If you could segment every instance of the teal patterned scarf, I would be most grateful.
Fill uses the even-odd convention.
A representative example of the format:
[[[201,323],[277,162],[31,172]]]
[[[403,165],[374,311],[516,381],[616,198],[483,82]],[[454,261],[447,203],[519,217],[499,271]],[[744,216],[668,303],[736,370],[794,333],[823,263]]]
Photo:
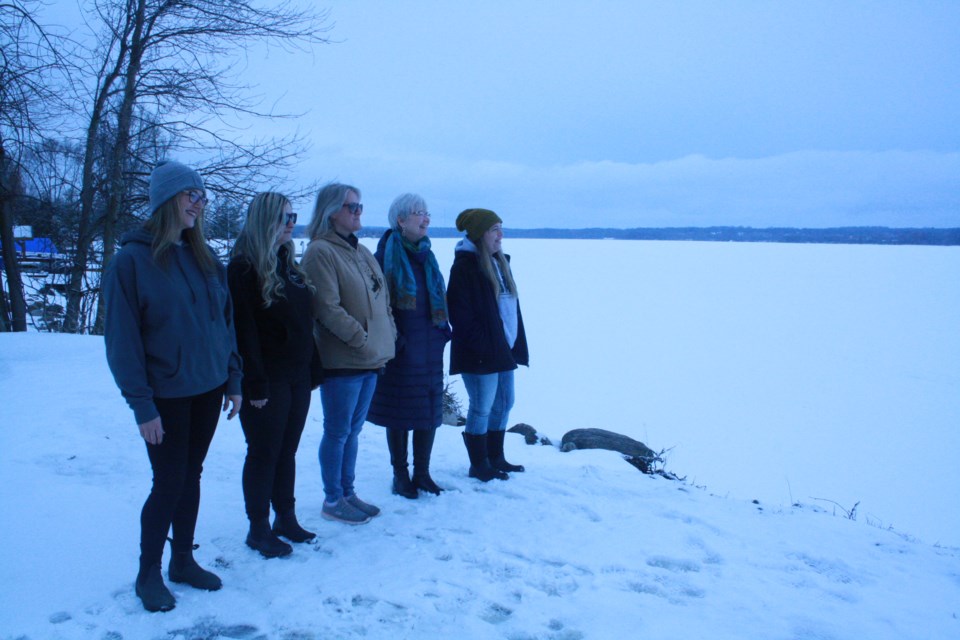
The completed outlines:
[[[422,258],[425,270],[432,321],[437,326],[445,326],[448,320],[444,280],[435,257],[431,250],[431,243],[429,237],[424,237],[416,244],[410,242],[399,232],[394,230],[387,239],[384,250],[384,270],[394,305],[399,309],[411,310],[416,308],[416,281],[407,251]]]

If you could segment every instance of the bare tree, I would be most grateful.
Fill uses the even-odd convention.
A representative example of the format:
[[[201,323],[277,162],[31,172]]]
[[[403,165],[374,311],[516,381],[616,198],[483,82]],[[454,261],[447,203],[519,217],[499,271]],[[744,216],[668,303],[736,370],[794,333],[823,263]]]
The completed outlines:
[[[41,129],[48,120],[49,111],[44,108],[56,105],[56,97],[50,89],[46,79],[50,71],[62,68],[57,53],[58,44],[35,19],[36,2],[28,0],[12,0],[0,3],[0,241],[3,247],[3,259],[10,298],[10,318],[5,307],[0,314],[0,330],[26,331],[26,308],[12,229],[14,223],[13,204],[23,192],[23,174],[21,161],[30,146],[42,138]]]
[[[93,0],[92,21],[99,25],[99,42],[85,70],[96,79],[90,105],[81,182],[78,236],[67,292],[65,330],[77,333],[88,329],[80,321],[85,276],[94,239],[102,232],[104,268],[112,257],[116,241],[116,225],[123,212],[131,180],[144,182],[146,168],[162,158],[148,156],[151,148],[136,148],[131,142],[152,134],[175,141],[170,148],[183,151],[219,149],[211,165],[199,169],[214,191],[219,187],[244,194],[264,180],[273,181],[303,150],[302,140],[295,138],[240,144],[236,140],[239,133],[227,120],[238,114],[268,118],[289,117],[259,110],[248,85],[235,82],[235,60],[252,43],[265,42],[288,48],[306,47],[325,42],[325,14],[296,8],[286,1],[264,9],[247,0]],[[114,133],[113,144],[108,153],[100,153],[97,142],[107,122]],[[104,185],[102,203],[97,198],[99,182]],[[102,321],[102,306],[97,315]]]

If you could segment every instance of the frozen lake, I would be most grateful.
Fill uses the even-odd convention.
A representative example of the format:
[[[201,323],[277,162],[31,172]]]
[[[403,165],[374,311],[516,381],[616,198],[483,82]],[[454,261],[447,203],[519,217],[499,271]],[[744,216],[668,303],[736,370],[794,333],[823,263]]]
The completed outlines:
[[[525,421],[555,440],[572,428],[597,427],[629,434],[657,450],[668,448],[667,468],[720,495],[761,501],[770,508],[795,502],[849,510],[858,502],[857,517],[937,544],[960,546],[960,297],[960,247],[940,247],[509,239],[503,245],[512,256],[531,352],[531,368],[519,371],[512,423]],[[456,239],[437,239],[433,246],[443,271],[448,274]]]

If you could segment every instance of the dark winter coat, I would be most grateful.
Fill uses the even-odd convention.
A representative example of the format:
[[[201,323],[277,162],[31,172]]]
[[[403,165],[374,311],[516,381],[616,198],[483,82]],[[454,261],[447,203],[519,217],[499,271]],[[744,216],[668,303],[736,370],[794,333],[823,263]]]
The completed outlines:
[[[452,331],[450,370],[451,375],[462,373],[487,374],[516,369],[518,365],[529,365],[529,357],[522,315],[518,306],[518,333],[513,348],[509,347],[503,328],[497,301],[492,284],[482,271],[477,252],[468,250],[457,250],[448,283],[447,299]]]
[[[228,265],[228,280],[234,306],[234,315],[238,346],[243,362],[243,395],[245,399],[254,400],[268,399],[270,383],[309,380],[313,388],[321,382],[321,372],[319,356],[314,338],[314,322],[311,309],[311,293],[300,273],[290,270],[287,264],[287,246],[281,246],[278,252],[277,273],[283,282],[282,297],[275,299],[269,307],[264,307],[260,279],[252,263],[246,257],[234,257]]]
[[[241,361],[237,351],[231,302],[225,268],[216,260],[216,273],[204,274],[189,246],[173,245],[161,263],[154,258],[152,246],[153,236],[142,229],[124,235],[121,248],[104,274],[103,286],[106,308],[104,336],[108,363],[118,386],[133,411],[138,425],[159,417],[153,398],[183,398],[206,393],[226,383],[226,395],[241,395]]]
[[[411,310],[391,307],[398,332],[396,357],[386,364],[384,374],[380,377],[367,417],[368,422],[386,427],[401,429],[431,429],[439,427],[442,421],[443,373],[443,352],[450,335],[449,326],[439,327],[432,322],[424,262],[427,253],[415,254],[407,252],[416,281],[416,308]],[[383,267],[386,240],[393,231],[389,229],[380,240],[375,256],[379,264]]]

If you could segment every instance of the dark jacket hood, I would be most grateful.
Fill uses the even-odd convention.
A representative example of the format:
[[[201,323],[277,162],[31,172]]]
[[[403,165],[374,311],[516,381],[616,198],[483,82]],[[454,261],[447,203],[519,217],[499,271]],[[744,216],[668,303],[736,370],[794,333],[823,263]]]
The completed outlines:
[[[150,247],[153,243],[153,235],[147,231],[143,227],[139,227],[124,234],[121,238],[121,246],[131,243],[145,244]]]

